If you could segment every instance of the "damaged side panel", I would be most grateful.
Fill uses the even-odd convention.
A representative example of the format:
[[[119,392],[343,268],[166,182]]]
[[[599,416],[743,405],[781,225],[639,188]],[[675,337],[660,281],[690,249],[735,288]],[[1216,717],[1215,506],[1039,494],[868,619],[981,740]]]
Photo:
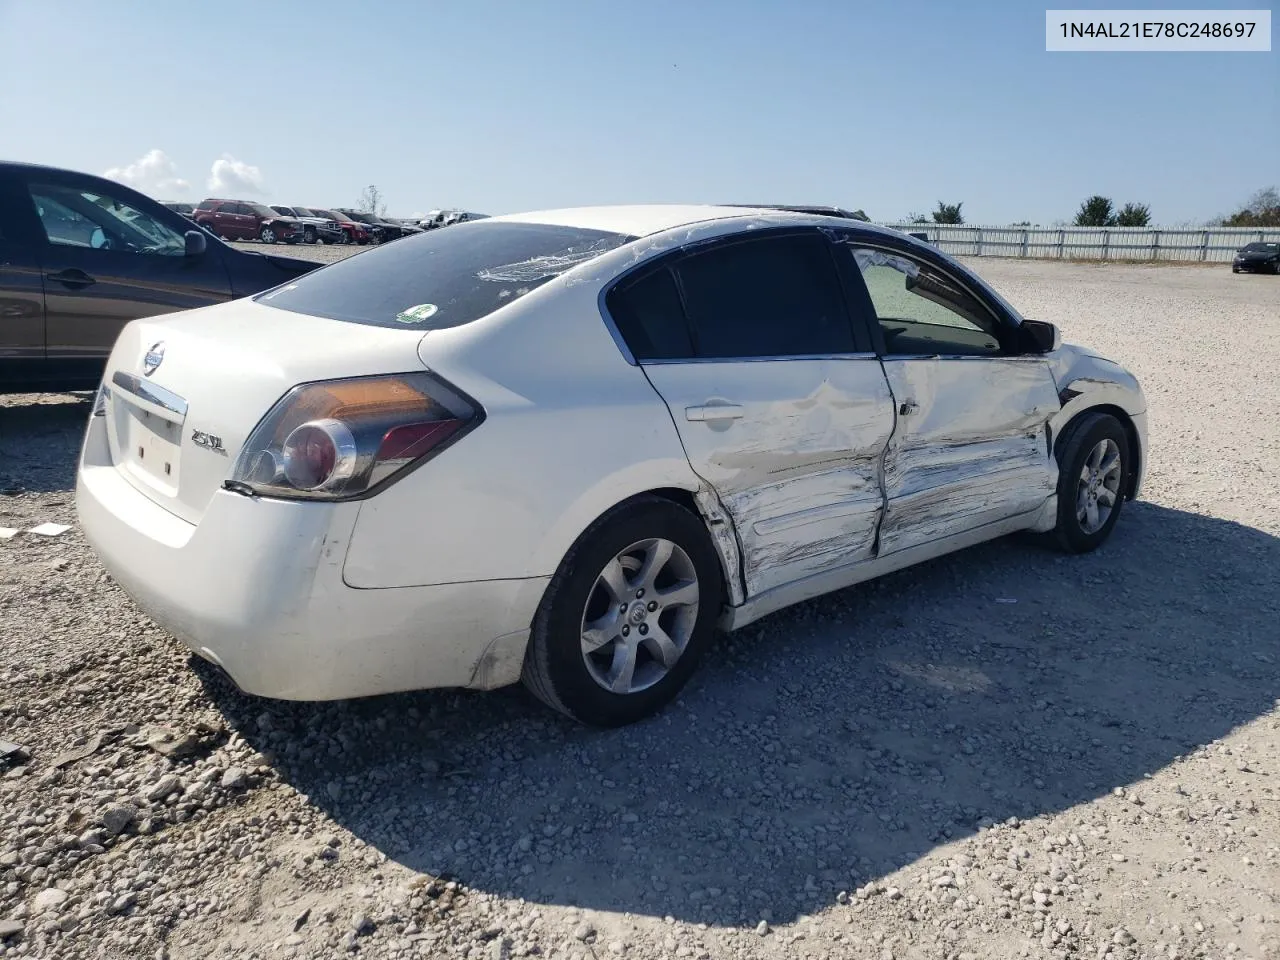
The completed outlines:
[[[746,596],[870,556],[884,503],[879,481],[880,459],[893,427],[892,400],[879,362],[875,358],[800,359],[768,363],[736,361],[644,365],[648,377],[667,403],[693,469],[711,487],[731,519],[737,542]]]
[[[709,486],[702,484],[694,494],[695,501],[707,525],[714,546],[720,558],[726,589],[726,599],[730,606],[737,606],[744,602],[745,596],[742,580],[741,551],[730,520],[720,500]]]
[[[885,555],[1037,509],[1055,492],[1057,469],[1047,442],[1048,421],[1061,409],[1056,387],[1046,363],[1038,358],[890,358],[883,363],[899,410],[898,425],[886,450],[884,478],[887,507],[880,533],[879,555]]]

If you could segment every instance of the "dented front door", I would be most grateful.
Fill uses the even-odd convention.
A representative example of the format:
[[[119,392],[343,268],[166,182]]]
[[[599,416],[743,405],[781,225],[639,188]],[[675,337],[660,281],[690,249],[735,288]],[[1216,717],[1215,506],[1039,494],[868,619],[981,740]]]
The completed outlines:
[[[893,427],[894,410],[880,362],[874,356],[766,361],[721,361],[646,365],[646,373],[667,404],[694,471],[715,490],[732,519],[741,544],[746,592],[749,597],[813,574],[871,557],[884,502],[879,477],[881,458]]]
[[[920,357],[883,360],[896,407],[897,424],[886,450],[884,477],[887,505],[880,533],[879,555],[886,555],[1037,509],[1055,492],[1057,471],[1051,454],[1047,422],[1061,407],[1047,362],[1037,357]]]

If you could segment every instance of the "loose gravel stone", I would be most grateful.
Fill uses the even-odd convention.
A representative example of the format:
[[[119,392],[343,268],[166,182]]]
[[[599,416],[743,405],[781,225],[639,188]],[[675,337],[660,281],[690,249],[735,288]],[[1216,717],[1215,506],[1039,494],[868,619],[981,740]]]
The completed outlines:
[[[175,773],[164,776],[149,788],[145,794],[146,799],[154,803],[162,801],[181,788],[181,780]]]
[[[101,815],[101,821],[108,834],[114,836],[122,833],[133,823],[138,812],[132,805],[118,804],[107,808]]]
[[[47,888],[36,894],[32,903],[33,909],[38,913],[45,913],[58,910],[69,900],[69,894],[63,890],[56,888]]]

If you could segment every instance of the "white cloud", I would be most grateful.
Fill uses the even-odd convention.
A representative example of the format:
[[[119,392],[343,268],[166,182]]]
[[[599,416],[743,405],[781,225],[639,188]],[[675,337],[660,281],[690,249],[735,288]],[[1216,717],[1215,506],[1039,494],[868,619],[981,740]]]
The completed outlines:
[[[114,167],[106,171],[104,176],[150,195],[155,195],[162,199],[185,194],[190,188],[190,182],[177,176],[176,164],[162,150],[152,149],[139,159],[123,167]]]
[[[228,153],[224,153],[221,158],[213,162],[207,184],[208,188],[216,194],[233,196],[264,193],[262,172],[259,168],[236,159]]]

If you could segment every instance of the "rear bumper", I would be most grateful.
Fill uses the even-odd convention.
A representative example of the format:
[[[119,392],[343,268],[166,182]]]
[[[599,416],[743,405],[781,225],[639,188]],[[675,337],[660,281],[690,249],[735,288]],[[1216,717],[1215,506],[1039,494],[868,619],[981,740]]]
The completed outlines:
[[[250,694],[293,700],[328,700],[434,687],[496,687],[518,680],[530,624],[548,579],[538,578],[371,590],[346,587],[342,580],[343,560],[360,505],[303,503],[254,499],[220,490],[197,525],[188,524],[141,494],[110,464],[102,420],[90,422],[77,480],[76,503],[82,530],[110,574],[147,614],[196,653],[220,665],[239,687]]]

